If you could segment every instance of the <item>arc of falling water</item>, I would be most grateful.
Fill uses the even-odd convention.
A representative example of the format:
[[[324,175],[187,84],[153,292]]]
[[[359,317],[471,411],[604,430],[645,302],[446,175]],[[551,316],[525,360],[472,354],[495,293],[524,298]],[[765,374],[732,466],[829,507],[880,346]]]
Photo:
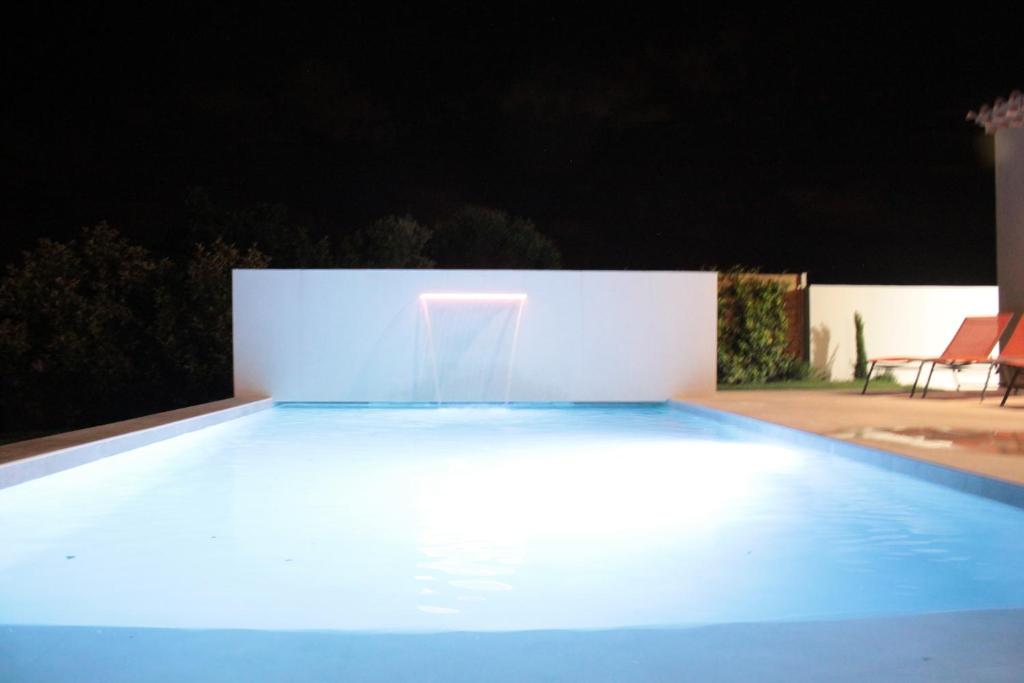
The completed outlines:
[[[526,294],[483,293],[479,294],[447,293],[425,293],[420,295],[420,301],[427,327],[428,346],[430,350],[432,369],[435,386],[435,401],[439,406],[442,402],[438,368],[428,301],[433,300],[468,301],[517,301],[516,317],[506,379],[505,396],[504,405],[509,403],[512,376],[518,341],[518,337],[524,304],[527,298]]]
[[[434,346],[431,319],[429,311],[429,305],[425,297],[421,297],[420,302],[424,315],[427,327],[428,346],[430,351],[435,390],[435,401],[439,406],[441,403],[441,395],[437,363],[436,352]]]
[[[508,366],[505,391],[505,398],[504,402],[507,406],[509,402],[511,384],[516,352],[521,319],[526,296],[518,300],[518,304],[514,329],[513,337]]]

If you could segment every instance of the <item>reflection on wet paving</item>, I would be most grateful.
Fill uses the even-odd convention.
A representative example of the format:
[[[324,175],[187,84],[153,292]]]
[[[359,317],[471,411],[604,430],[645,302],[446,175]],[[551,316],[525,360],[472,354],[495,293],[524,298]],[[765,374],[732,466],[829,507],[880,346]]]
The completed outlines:
[[[910,427],[878,428],[874,427],[862,427],[833,434],[836,438],[851,439],[864,439],[939,450],[946,449],[964,449],[1004,455],[1024,455],[1024,432],[1008,431],[986,431],[948,428]]]

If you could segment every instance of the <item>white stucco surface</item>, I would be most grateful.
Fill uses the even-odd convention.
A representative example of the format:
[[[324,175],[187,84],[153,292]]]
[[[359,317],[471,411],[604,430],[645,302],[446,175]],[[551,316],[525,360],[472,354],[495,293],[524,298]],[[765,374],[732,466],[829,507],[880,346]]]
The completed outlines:
[[[246,400],[229,399],[178,409],[84,429],[47,436],[0,446],[0,489],[16,485],[180,435],[195,431],[271,407],[272,401],[251,396]]]
[[[1024,311],[1024,268],[1021,261],[1024,256],[1024,128],[1004,128],[995,132],[996,169],[995,173],[997,241],[997,269],[1000,292],[999,303],[1004,311]]]
[[[999,311],[997,287],[993,286],[958,287],[948,286],[890,286],[814,285],[809,288],[809,318],[811,362],[813,366],[830,372],[833,379],[851,379],[856,358],[854,312],[860,312],[864,320],[867,357],[892,356],[935,356],[943,351],[965,317],[994,315]],[[987,365],[963,370],[960,383],[966,388],[980,388],[984,382]],[[939,388],[954,388],[955,384],[951,372],[940,368],[935,371],[931,386]],[[909,383],[914,380],[915,368],[895,371],[899,380]]]
[[[233,284],[235,395],[270,396],[279,401],[405,402],[410,401],[653,401],[714,391],[716,368],[716,274],[712,272],[393,270],[235,270]],[[423,293],[525,293],[517,332],[518,303],[507,301],[420,301]]]

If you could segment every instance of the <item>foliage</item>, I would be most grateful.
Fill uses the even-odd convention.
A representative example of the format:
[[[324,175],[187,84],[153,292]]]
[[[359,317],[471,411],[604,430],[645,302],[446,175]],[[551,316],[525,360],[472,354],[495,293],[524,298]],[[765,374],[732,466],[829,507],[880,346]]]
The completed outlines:
[[[0,364],[4,376],[0,397],[4,426],[26,429],[60,420],[60,427],[87,423],[117,412],[119,405],[131,404],[143,410],[158,403],[157,354],[152,333],[159,283],[171,265],[138,246],[131,244],[105,223],[83,230],[80,237],[65,244],[42,239],[33,250],[24,253],[21,264],[9,266],[0,285]]]
[[[784,381],[817,383],[830,381],[829,373],[825,369],[814,367],[809,361],[794,357],[791,366],[784,376]]]
[[[325,268],[335,265],[330,242],[327,237],[315,238],[306,227],[292,220],[287,207],[281,204],[259,203],[249,206],[229,208],[216,204],[203,189],[191,189],[186,198],[186,210],[190,248],[197,243],[211,244],[220,238],[224,244],[253,245],[272,260],[277,268]]]
[[[789,324],[784,305],[784,289],[779,283],[755,278],[746,273],[734,271],[722,275],[718,301],[718,378],[720,383],[731,384],[765,382],[789,378],[800,373],[802,365],[787,349]]]
[[[76,427],[228,396],[231,392],[231,334],[230,305],[231,267],[266,267],[269,259],[253,247],[243,252],[219,239],[208,245],[198,244],[188,262],[181,268],[128,241],[106,224],[84,229],[78,238],[65,243],[41,239],[33,250],[24,253],[21,264],[9,266],[0,285],[0,400],[3,430]]]
[[[448,219],[437,224],[434,228],[434,234],[428,246],[430,256],[440,267],[465,268],[526,268],[541,269],[558,268],[561,262],[561,256],[553,241],[539,232],[531,221],[511,216],[502,211],[479,206],[468,205],[463,207]]]
[[[231,272],[233,268],[266,268],[271,260],[254,246],[243,251],[217,237],[211,245],[197,244],[185,269],[174,273],[160,293],[157,334],[164,358],[169,364],[166,375],[175,377],[173,397],[176,403],[198,403],[230,396],[232,388]]]
[[[433,260],[424,255],[425,248],[432,235],[431,230],[410,217],[387,216],[352,234],[343,242],[341,265],[348,267],[379,268],[427,268],[434,265]]]
[[[855,312],[854,315],[856,350],[856,356],[854,370],[854,379],[866,379],[868,370],[867,365],[867,355],[864,337],[864,324],[863,319],[859,312]]]
[[[341,259],[335,259],[328,238],[314,239],[308,230],[292,221],[284,207],[265,203],[237,210],[217,206],[200,190],[190,194],[185,228],[168,247],[168,258],[131,243],[106,223],[84,229],[78,237],[64,243],[43,239],[7,269],[0,283],[0,431],[21,433],[85,426],[230,396],[232,381],[231,272],[233,268],[294,267],[329,267],[338,262],[351,267],[428,267],[434,264],[428,252],[448,266],[517,267],[556,267],[559,261],[558,249],[529,222],[492,209],[467,206],[433,232],[410,217],[386,216],[342,241]]]

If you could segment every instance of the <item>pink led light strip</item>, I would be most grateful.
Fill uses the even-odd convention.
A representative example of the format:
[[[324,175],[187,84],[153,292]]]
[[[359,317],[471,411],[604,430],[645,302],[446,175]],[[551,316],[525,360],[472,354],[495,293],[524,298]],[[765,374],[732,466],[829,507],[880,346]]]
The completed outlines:
[[[527,298],[526,293],[449,293],[440,292],[436,293],[423,293],[419,295],[420,300],[425,302],[436,301],[458,301],[481,302],[489,301],[502,302],[524,302]]]

